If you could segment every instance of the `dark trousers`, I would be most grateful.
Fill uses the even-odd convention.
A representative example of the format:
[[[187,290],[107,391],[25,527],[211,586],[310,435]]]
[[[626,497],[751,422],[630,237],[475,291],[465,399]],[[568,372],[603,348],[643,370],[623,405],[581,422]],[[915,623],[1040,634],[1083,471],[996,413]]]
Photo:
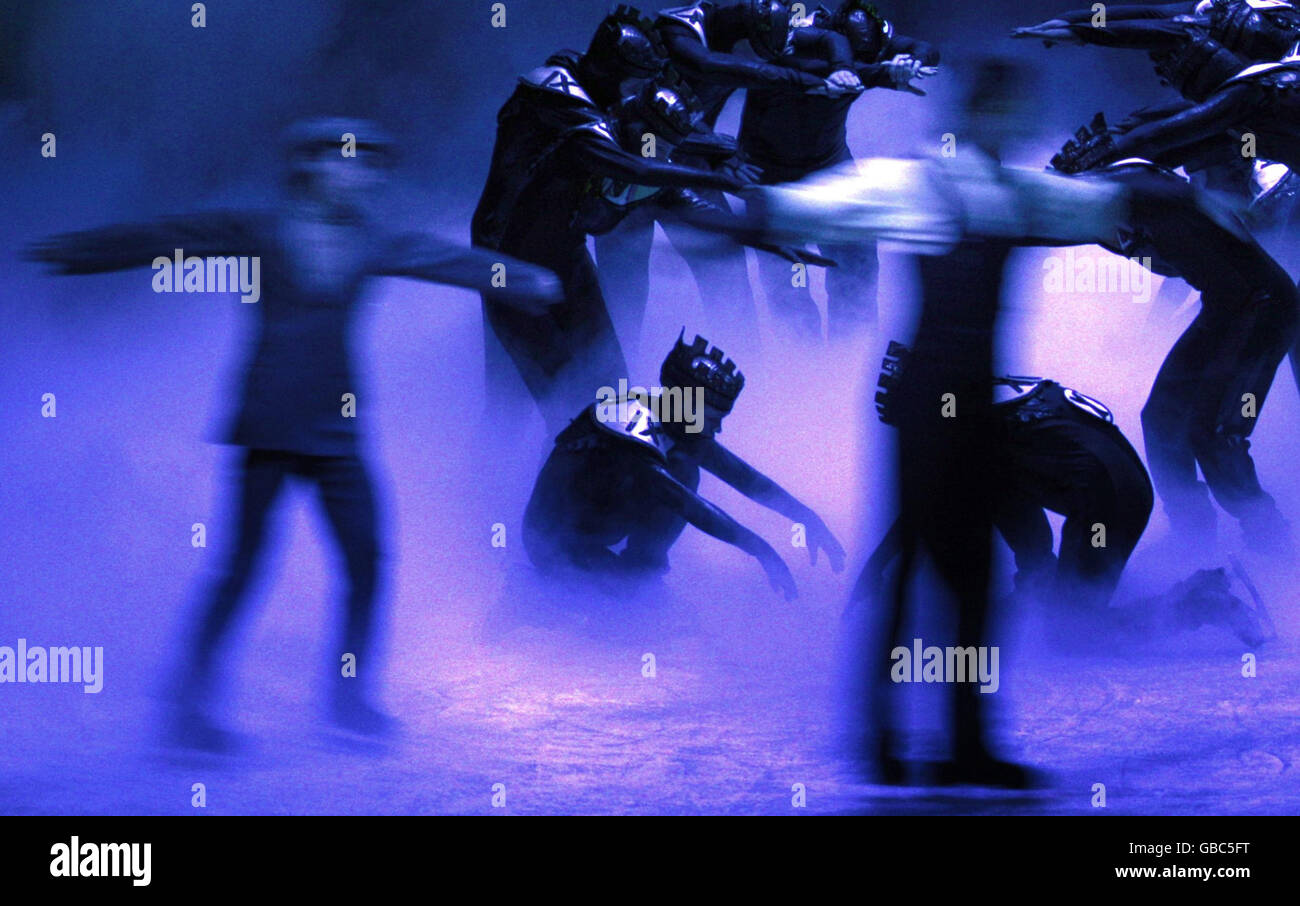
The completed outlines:
[[[961,647],[986,645],[995,501],[989,478],[994,466],[995,427],[990,396],[995,328],[999,309],[1004,266],[1010,247],[1004,243],[965,241],[945,256],[919,259],[923,309],[905,377],[898,388],[899,538],[902,560],[893,589],[888,628],[883,639],[863,661],[873,666],[875,711],[884,751],[892,747],[890,652],[899,643],[914,574],[927,556],[956,612],[956,645]],[[954,753],[957,760],[977,760],[987,754],[983,697],[974,683],[959,683],[954,689],[952,723]],[[948,401],[957,409],[944,409]]]
[[[339,651],[332,668],[334,677],[340,677],[343,653],[356,655],[357,679],[364,681],[372,667],[373,628],[380,553],[377,531],[376,501],[371,479],[359,456],[318,456],[250,448],[244,455],[239,478],[236,541],[230,560],[207,600],[195,635],[191,671],[195,697],[203,698],[213,677],[213,667],[223,642],[240,615],[266,536],[268,517],[286,480],[293,475],[314,483],[319,490],[325,515],[341,551],[347,579],[346,604]]]
[[[594,401],[601,386],[617,387],[618,378],[628,378],[624,356],[607,309],[596,269],[582,239],[561,236],[540,247],[504,249],[508,253],[552,270],[561,281],[565,300],[537,316],[511,308],[489,294],[483,296],[485,320],[516,369],[552,431],[560,431],[575,414]],[[500,393],[500,383],[491,371],[501,364],[489,356],[488,386],[490,395]]]
[[[1266,532],[1277,517],[1273,499],[1261,486],[1250,451],[1250,438],[1278,367],[1294,337],[1296,312],[1291,302],[1260,295],[1248,306],[1226,306],[1204,294],[1200,313],[1175,344],[1162,365],[1142,414],[1144,439],[1152,474],[1174,528],[1194,535],[1213,536],[1215,516],[1204,486],[1197,481],[1197,465],[1219,505],[1240,521],[1247,533],[1258,527]]]
[[[1114,425],[1081,413],[1014,423],[998,446],[995,524],[1015,555],[1019,582],[1046,578],[1056,585],[1059,598],[1087,607],[1107,607],[1130,556],[1145,530],[1153,505],[1153,491],[1148,475],[1137,453]],[[1044,510],[1065,515],[1058,560],[1053,551],[1053,535]]]
[[[1248,441],[1280,363],[1296,339],[1300,297],[1285,270],[1239,225],[1212,219],[1196,202],[1191,188],[1180,180],[1139,166],[1116,170],[1116,177],[1138,188],[1132,217],[1136,226],[1124,250],[1128,255],[1152,255],[1164,273],[1174,272],[1202,294],[1200,314],[1174,345],[1161,367],[1142,415],[1144,441],[1152,478],[1174,529],[1189,536],[1208,536],[1214,533],[1215,515],[1204,486],[1197,481],[1198,465],[1217,502],[1261,540],[1286,529],[1271,497],[1260,487]]]
[[[1150,479],[1138,454],[1115,426],[1081,413],[1014,423],[1000,439],[996,451],[996,469],[987,477],[994,490],[994,525],[1013,552],[1018,570],[1017,585],[1048,582],[1047,591],[1053,598],[1086,607],[1106,607],[1147,524],[1155,498]],[[897,520],[868,560],[855,586],[854,600],[867,601],[877,599],[885,573],[900,554],[901,524]],[[1054,549],[1054,537],[1045,510],[1065,516],[1059,558]],[[1098,525],[1105,527],[1104,544],[1096,531]]]

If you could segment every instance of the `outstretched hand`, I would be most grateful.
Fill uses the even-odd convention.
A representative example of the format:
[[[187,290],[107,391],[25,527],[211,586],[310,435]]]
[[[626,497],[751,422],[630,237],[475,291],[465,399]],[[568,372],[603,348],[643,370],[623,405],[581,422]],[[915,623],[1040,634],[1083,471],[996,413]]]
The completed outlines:
[[[793,577],[788,567],[782,558],[773,550],[769,550],[758,558],[772,588],[783,595],[786,601],[791,601],[798,597],[797,588]]]
[[[819,549],[824,550],[834,572],[839,573],[844,569],[846,555],[845,551],[826,525],[818,519],[809,523],[807,527],[807,544],[809,552],[811,565],[816,566],[817,562]]]
[[[21,254],[22,259],[32,262],[48,264],[56,271],[67,266],[65,245],[56,237],[46,237],[30,243],[25,246]]]
[[[740,183],[742,187],[759,184],[763,171],[758,167],[737,158],[719,168],[721,172],[731,176]]]
[[[863,93],[865,89],[856,73],[846,70],[840,70],[829,77],[820,85],[807,90],[808,95],[836,98],[847,96],[855,96]]]
[[[764,246],[765,250],[769,250],[774,254],[792,263],[820,267],[837,267],[839,263],[835,260],[798,246]]]
[[[831,74],[826,80],[828,84],[846,93],[859,93],[865,89],[857,73],[849,69],[841,69]]]
[[[925,92],[912,84],[913,80],[923,78],[929,78],[937,75],[938,67],[925,65],[921,59],[907,54],[899,54],[892,58],[887,65],[890,78],[895,89],[907,91],[925,97]]]
[[[1076,35],[1066,20],[1054,19],[1033,26],[1014,28],[1011,34],[1011,38],[1032,39],[1041,39],[1048,48],[1057,43],[1082,44],[1083,40]]]

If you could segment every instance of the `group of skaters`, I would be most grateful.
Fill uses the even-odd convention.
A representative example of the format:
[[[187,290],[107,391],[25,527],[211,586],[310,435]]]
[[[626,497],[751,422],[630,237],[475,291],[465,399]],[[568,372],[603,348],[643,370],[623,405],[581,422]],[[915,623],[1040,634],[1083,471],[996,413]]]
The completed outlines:
[[[525,550],[543,580],[608,575],[631,584],[667,572],[671,549],[688,524],[751,555],[777,592],[793,598],[796,581],[776,548],[699,494],[702,469],[805,529],[808,552],[840,572],[847,555],[824,521],[805,503],[722,444],[717,436],[747,382],[720,346],[751,348],[759,319],[745,251],[751,249],[777,340],[815,352],[822,338],[867,349],[877,341],[879,242],[916,256],[920,320],[908,343],[889,342],[876,398],[881,420],[897,429],[898,473],[895,520],[853,585],[850,599],[881,614],[885,625],[861,651],[870,684],[854,756],[876,781],[915,780],[889,711],[889,658],[927,568],[953,606],[957,647],[987,643],[996,529],[1015,555],[1017,594],[1097,615],[1099,626],[1145,635],[1218,624],[1252,647],[1273,633],[1255,593],[1235,595],[1225,569],[1199,570],[1167,594],[1119,607],[1114,594],[1159,498],[1176,541],[1190,550],[1213,548],[1220,508],[1238,523],[1246,547],[1275,556],[1292,551],[1290,527],[1257,475],[1249,441],[1281,361],[1295,353],[1300,299],[1293,279],[1255,237],[1262,225],[1285,227],[1296,193],[1289,167],[1300,162],[1300,11],[1284,0],[1228,0],[1106,7],[1104,25],[1087,9],[1013,31],[1016,38],[1146,51],[1171,97],[1110,124],[1099,114],[1039,170],[1004,166],[1003,151],[1034,130],[1031,87],[1021,66],[992,56],[961,71],[963,101],[953,114],[956,154],[855,160],[848,143],[849,110],[872,89],[925,96],[920,85],[941,71],[938,48],[900,34],[874,3],[854,0],[816,8],[774,0],[708,1],[649,14],[621,5],[600,21],[584,52],[560,51],[523,76],[499,112],[488,177],[472,220],[470,247],[385,228],[376,200],[392,166],[393,144],[378,125],[360,120],[309,119],[288,131],[283,201],[272,210],[210,213],[54,236],[33,246],[32,255],[69,275],[142,267],[171,254],[260,257],[263,282],[257,331],[228,441],[242,448],[236,538],[226,570],[207,593],[175,685],[172,730],[185,745],[221,751],[234,743],[215,715],[216,681],[263,545],[272,504],[292,476],[316,485],[345,562],[347,607],[336,650],[355,655],[355,677],[330,668],[330,719],[351,733],[391,734],[396,722],[377,705],[374,626],[383,549],[370,468],[340,400],[353,389],[352,325],[369,277],[405,277],[479,290],[488,342],[488,393],[512,393],[501,372],[513,368],[554,439],[523,512]],[[994,373],[994,355],[1010,254],[1017,248],[1096,244],[1199,292],[1201,310],[1164,359],[1141,414],[1145,462],[1099,400],[1047,378]],[[663,359],[657,393],[703,401],[694,418],[669,417],[648,398],[598,401],[597,391],[629,380],[625,343],[637,344],[656,280],[649,260],[657,223],[690,269],[714,342],[682,333]],[[953,691],[952,756],[928,781],[1024,787],[1032,772],[998,756],[988,736],[986,701],[971,683]],[[791,272],[825,268],[826,316]],[[738,136],[715,132],[724,105],[743,89]],[[1065,517],[1058,545],[1046,513]],[[1241,155],[1246,134],[1258,156]]]

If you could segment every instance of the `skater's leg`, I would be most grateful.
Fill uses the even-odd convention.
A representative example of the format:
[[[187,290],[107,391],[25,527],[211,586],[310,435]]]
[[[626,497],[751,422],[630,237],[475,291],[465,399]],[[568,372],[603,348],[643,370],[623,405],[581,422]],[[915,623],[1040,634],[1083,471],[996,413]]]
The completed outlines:
[[[518,370],[551,431],[558,432],[580,410],[594,400],[600,386],[616,387],[619,377],[627,378],[627,367],[601,292],[599,276],[584,244],[574,242],[569,248],[551,248],[545,256],[535,254],[529,259],[554,271],[561,281],[566,299],[541,316],[516,311],[490,299],[484,302],[490,326]]]
[[[1200,546],[1212,542],[1215,534],[1216,515],[1205,485],[1198,481],[1196,453],[1193,438],[1197,422],[1197,406],[1205,409],[1203,394],[1207,363],[1213,360],[1220,342],[1218,320],[1212,312],[1204,308],[1175,344],[1161,366],[1141,415],[1145,448],[1152,479],[1174,533]],[[1218,413],[1217,397],[1211,404],[1212,411]]]
[[[1295,285],[1282,267],[1249,235],[1207,215],[1186,183],[1144,172],[1134,177],[1147,189],[1135,197],[1134,216],[1147,227],[1156,254],[1202,294],[1202,311],[1165,360],[1142,419],[1155,486],[1177,532],[1205,535],[1214,513],[1187,460],[1187,450],[1193,448],[1208,482],[1213,474],[1229,501],[1243,495],[1251,506],[1271,513],[1271,502],[1259,487],[1246,445],[1227,437],[1221,445],[1214,439],[1223,432],[1225,407],[1242,406],[1241,392],[1252,387],[1265,392],[1279,361],[1295,338],[1296,309],[1300,304]],[[1219,453],[1229,461],[1222,467],[1214,461]]]
[[[1057,564],[1054,548],[1054,536],[1041,502],[1021,487],[1003,485],[998,491],[994,511],[994,520],[996,528],[1014,555],[1016,567],[1015,583],[1016,591],[1032,593],[1051,581]]]
[[[1064,590],[1083,607],[1095,610],[1108,607],[1123,571],[1146,526],[1153,506],[1153,492],[1146,470],[1126,440],[1111,426],[1080,424],[1071,426],[1079,450],[1065,466],[1070,481],[1062,502],[1052,501],[1067,516],[1062,532],[1059,577]]]
[[[296,459],[292,454],[251,449],[245,451],[239,477],[235,545],[223,573],[209,591],[186,651],[187,661],[178,666],[172,691],[174,711],[168,718],[169,741],[186,747],[227,753],[237,746],[235,738],[216,724],[212,712],[216,692],[215,685],[222,647],[241,612],[265,540],[266,524],[273,504]]]
[[[628,378],[628,367],[605,303],[597,270],[585,247],[575,248],[563,276],[567,303],[555,316],[565,348],[564,365],[556,372],[550,392],[539,401],[547,418],[548,426],[558,432],[580,411],[595,400],[602,387],[616,388],[620,378]]]
[[[371,731],[383,730],[386,720],[371,707],[369,700],[378,683],[378,659],[374,640],[381,545],[379,541],[376,499],[372,481],[362,460],[356,456],[318,458],[312,462],[311,471],[318,485],[325,515],[338,546],[344,564],[346,580],[344,619],[339,643],[327,666],[333,682],[332,695],[335,717],[356,729]],[[349,676],[343,670],[345,657],[355,669],[355,675]]]
[[[1261,297],[1250,313],[1248,333],[1232,366],[1212,428],[1208,424],[1193,436],[1198,461],[1217,502],[1240,522],[1243,533],[1249,545],[1264,550],[1287,551],[1291,544],[1289,526],[1278,510],[1273,498],[1261,487],[1250,452],[1250,436],[1257,422],[1277,369],[1292,343],[1296,327],[1296,309],[1286,301]]]
[[[214,586],[202,610],[190,650],[192,659],[184,671],[182,695],[197,707],[205,706],[210,695],[215,663],[221,646],[239,614],[265,539],[267,521],[273,504],[293,466],[294,457],[289,454],[251,449],[245,452],[238,481],[238,508],[235,546],[223,573]]]
[[[900,739],[901,731],[893,707],[894,685],[892,675],[894,649],[903,643],[903,634],[908,608],[909,584],[913,581],[916,562],[916,542],[897,521],[883,545],[893,539],[892,547],[896,546],[898,563],[893,579],[888,588],[887,603],[878,627],[871,627],[871,621],[864,621],[864,626],[870,627],[879,633],[877,645],[867,647],[869,654],[865,667],[867,695],[862,699],[871,703],[866,725],[875,731],[861,741],[862,755],[872,764],[877,780],[887,784],[901,784],[905,778],[904,758]]]

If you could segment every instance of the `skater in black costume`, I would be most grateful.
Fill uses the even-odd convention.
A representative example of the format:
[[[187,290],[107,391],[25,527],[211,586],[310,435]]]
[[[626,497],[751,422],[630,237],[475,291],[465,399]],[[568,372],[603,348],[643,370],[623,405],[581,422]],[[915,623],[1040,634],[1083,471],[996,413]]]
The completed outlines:
[[[472,222],[472,241],[476,247],[502,252],[556,272],[564,288],[564,302],[537,316],[500,304],[493,293],[484,293],[485,319],[515,366],[551,430],[557,430],[602,386],[615,383],[628,373],[623,351],[612,325],[596,267],[586,247],[590,224],[584,218],[593,199],[607,185],[737,191],[746,183],[734,173],[671,163],[668,135],[656,157],[642,156],[640,144],[626,148],[610,118],[629,81],[639,86],[659,74],[664,62],[651,38],[621,10],[602,23],[585,55],[564,51],[549,58],[545,65],[520,78],[518,87],[500,111],[490,171]]]
[[[994,524],[1015,555],[1018,588],[1034,588],[1081,609],[1106,608],[1126,564],[1145,529],[1154,502],[1151,483],[1139,456],[1116,426],[1110,411],[1099,401],[1050,380],[1034,377],[996,377],[995,388],[1008,398],[995,403],[995,458],[986,481],[995,488]],[[853,596],[857,601],[877,597],[887,567],[898,554],[897,522],[863,569]],[[891,341],[876,400],[881,420],[890,425],[899,417],[890,400],[891,390],[904,380],[907,348]],[[1053,551],[1053,535],[1044,510],[1065,516],[1059,556]]]
[[[861,94],[850,93],[837,96],[798,95],[778,87],[753,86],[747,91],[738,140],[748,162],[761,169],[763,185],[797,181],[822,170],[854,160],[847,139],[848,113]],[[924,94],[912,84],[915,78],[934,76],[940,53],[928,43],[897,34],[893,26],[866,0],[843,0],[834,12],[819,8],[810,19],[810,27],[826,29],[847,37],[852,50],[854,69],[865,89],[884,88]],[[878,264],[875,242],[826,244],[820,250],[838,265],[826,274],[828,336],[833,340],[854,340],[876,323]],[[796,285],[791,270],[771,258],[759,259],[759,274],[770,309],[789,333],[809,341],[821,338],[821,318],[805,280]],[[779,58],[782,64],[819,77],[827,77],[839,62],[812,55],[826,46],[823,42]]]
[[[688,523],[756,557],[776,589],[793,598],[795,587],[785,563],[767,542],[697,495],[702,469],[711,472],[747,496],[803,525],[812,563],[823,550],[836,571],[842,569],[845,552],[815,512],[717,442],[723,419],[731,411],[745,378],[721,352],[699,337],[690,345],[680,338],[662,366],[659,398],[607,400],[590,405],[557,437],[554,449],[538,477],[525,514],[525,543],[533,563],[544,572],[567,568],[632,576],[661,574],[669,570],[668,552]],[[664,412],[660,402],[677,400]],[[620,554],[609,548],[627,542]]]

